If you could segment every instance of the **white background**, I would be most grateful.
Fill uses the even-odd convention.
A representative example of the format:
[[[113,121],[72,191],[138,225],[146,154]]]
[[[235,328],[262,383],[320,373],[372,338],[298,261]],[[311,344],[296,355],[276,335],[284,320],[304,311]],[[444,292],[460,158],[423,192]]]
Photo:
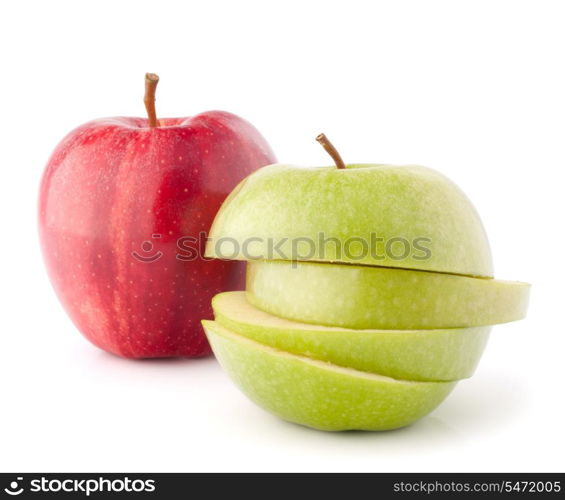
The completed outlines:
[[[2,2],[0,9],[0,178],[1,256],[0,471],[555,471],[564,469],[564,310],[565,118],[565,12],[561,1],[399,1],[395,2],[267,1],[98,1]],[[310,166],[329,163],[314,137],[324,130],[348,162],[417,163],[436,168],[457,182],[476,204],[490,236],[498,278],[530,281],[534,285],[528,320],[497,327],[475,377],[461,383],[449,399],[430,416],[409,428],[387,433],[322,433],[282,422],[254,406],[232,384],[214,360],[126,361],[99,351],[84,340],[63,312],[45,275],[36,237],[36,198],[40,174],[53,147],[71,128],[94,117],[143,114],[143,73],[159,72],[158,115],[185,116],[209,109],[225,109],[246,117],[264,133],[281,161]]]

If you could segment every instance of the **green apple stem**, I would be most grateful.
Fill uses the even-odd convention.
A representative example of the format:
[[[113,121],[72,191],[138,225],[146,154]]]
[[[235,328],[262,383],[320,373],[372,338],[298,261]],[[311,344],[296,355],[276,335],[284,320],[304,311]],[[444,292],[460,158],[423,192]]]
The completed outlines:
[[[333,159],[338,169],[345,169],[346,166],[338,151],[337,150],[326,136],[325,134],[321,133],[315,138],[323,147],[326,151]]]
[[[159,81],[158,75],[151,73],[146,73],[145,78],[145,91],[144,102],[146,109],[148,117],[148,124],[150,128],[154,128],[159,126],[156,115],[155,102],[155,98],[156,88]]]

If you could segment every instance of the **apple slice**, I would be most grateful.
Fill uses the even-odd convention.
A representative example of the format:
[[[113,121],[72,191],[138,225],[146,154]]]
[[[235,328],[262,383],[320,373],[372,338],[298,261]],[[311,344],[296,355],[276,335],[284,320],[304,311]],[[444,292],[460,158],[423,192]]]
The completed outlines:
[[[247,301],[244,292],[225,292],[215,296],[212,302],[216,322],[233,332],[255,341],[281,350],[362,371],[377,373],[395,378],[419,381],[451,381],[469,377],[473,374],[488,340],[491,327],[433,330],[355,330],[300,323],[271,315],[256,308]]]
[[[345,168],[302,168],[279,164],[263,168],[242,181],[222,206],[215,219],[210,232],[206,252],[209,257],[245,260],[311,260],[447,272],[473,276],[492,277],[493,269],[489,244],[481,221],[471,202],[456,185],[440,173],[426,167],[379,165],[349,165]]]
[[[321,430],[387,430],[405,426],[428,414],[442,402],[456,384],[455,382],[418,382],[398,380],[380,375],[357,371],[277,350],[233,333],[216,322],[206,320],[202,323],[216,357],[232,379],[248,397],[263,408],[286,420]]]
[[[375,267],[304,262],[276,261],[248,262],[247,279],[247,299],[256,307],[272,314],[294,320],[324,325],[358,329],[423,329],[456,328],[490,325],[512,321],[524,318],[527,309],[530,285],[525,283],[476,278],[440,273]]]

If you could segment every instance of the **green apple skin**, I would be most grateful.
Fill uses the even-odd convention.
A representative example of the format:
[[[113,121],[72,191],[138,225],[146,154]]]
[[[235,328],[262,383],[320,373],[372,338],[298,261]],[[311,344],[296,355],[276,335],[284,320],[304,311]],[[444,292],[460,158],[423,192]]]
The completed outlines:
[[[362,266],[305,262],[273,261],[247,262],[247,297],[250,303],[262,310],[277,316],[302,322],[356,329],[390,329],[394,330],[460,328],[491,325],[522,319],[527,312],[530,284],[469,277],[431,272]]]
[[[469,377],[473,374],[487,343],[491,327],[433,330],[356,330],[322,326],[296,322],[268,314],[252,306],[246,299],[244,292],[225,292],[215,296],[212,302],[216,322],[232,332],[276,349],[356,370],[376,373],[398,379],[421,381],[453,381]]]
[[[262,168],[242,181],[226,200],[217,215],[210,232],[206,253],[208,257],[245,260],[306,260],[353,263],[360,265],[415,269],[492,278],[493,270],[489,244],[480,218],[466,195],[451,181],[434,170],[419,166],[349,165],[344,170],[333,167],[305,168],[277,164]],[[335,243],[320,243],[320,234],[325,239],[337,239],[342,245],[340,253]],[[411,246],[408,256],[398,241],[401,237]],[[364,252],[359,237],[366,243],[368,251]],[[303,242],[299,238],[308,238],[313,244]],[[415,247],[429,248],[429,254]],[[345,242],[349,242],[347,256],[345,250]],[[373,241],[371,234],[382,240]],[[276,247],[284,256],[274,252]],[[293,252],[293,243],[299,249]],[[387,243],[392,246],[385,252]]]
[[[218,361],[235,383],[248,397],[261,407],[285,420],[321,430],[331,431],[352,430],[388,430],[406,426],[428,414],[440,404],[455,386],[455,382],[422,382],[404,381],[341,367],[274,349],[233,333],[216,322],[202,321],[204,329]]]

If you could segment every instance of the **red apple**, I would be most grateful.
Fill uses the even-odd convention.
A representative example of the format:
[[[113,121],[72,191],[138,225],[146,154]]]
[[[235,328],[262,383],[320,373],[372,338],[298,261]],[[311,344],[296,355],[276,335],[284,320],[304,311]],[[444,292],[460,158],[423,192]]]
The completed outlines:
[[[201,356],[211,352],[200,325],[201,318],[212,317],[211,298],[223,290],[244,289],[244,274],[240,263],[203,259],[204,242],[201,233],[207,232],[221,203],[239,181],[258,168],[274,162],[275,158],[266,141],[251,124],[232,114],[220,111],[205,112],[189,118],[155,119],[154,93],[158,78],[154,75],[146,75],[146,104],[149,118],[110,118],[95,120],[75,129],[57,147],[47,165],[41,183],[39,205],[39,225],[42,248],[49,275],[57,294],[77,328],[93,343],[102,349],[127,358]]]

